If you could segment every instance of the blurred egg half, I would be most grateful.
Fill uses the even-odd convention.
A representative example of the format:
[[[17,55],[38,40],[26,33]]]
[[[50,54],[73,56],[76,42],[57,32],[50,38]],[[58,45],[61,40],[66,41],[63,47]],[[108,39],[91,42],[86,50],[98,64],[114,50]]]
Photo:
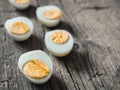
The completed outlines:
[[[17,17],[10,19],[5,22],[5,28],[9,36],[12,38],[16,41],[23,41],[27,39],[32,35],[34,28],[34,26],[31,20],[26,17],[24,17],[20,16],[22,17]]]
[[[13,6],[20,10],[24,10],[24,9],[28,8],[31,2],[31,0],[8,0]]]
[[[54,5],[47,5],[49,6],[44,6],[38,7],[36,11],[36,15],[39,21],[43,24],[48,27],[53,27],[57,25],[59,23],[62,16],[62,12],[59,7],[58,7]]]

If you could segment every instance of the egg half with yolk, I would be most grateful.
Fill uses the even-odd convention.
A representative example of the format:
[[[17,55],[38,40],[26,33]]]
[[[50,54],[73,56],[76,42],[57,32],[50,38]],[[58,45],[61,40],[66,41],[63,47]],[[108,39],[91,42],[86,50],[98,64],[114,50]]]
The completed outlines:
[[[17,17],[10,19],[5,22],[5,26],[6,30],[10,37],[11,37],[16,41],[23,41],[27,39],[32,35],[34,26],[33,25],[32,21],[29,19],[25,17]]]
[[[68,31],[64,30],[63,30],[57,29],[59,30],[55,30],[47,32],[45,36],[45,43],[46,47],[52,54],[56,56],[61,57],[65,56],[70,53],[73,47],[73,45],[74,41],[72,36]]]
[[[10,3],[18,9],[20,10],[24,10],[24,9],[28,8],[29,4],[30,6],[31,0],[8,0]]]
[[[39,21],[46,26],[50,27],[54,27],[55,26],[59,23],[62,16],[62,12],[59,7],[58,7],[54,5],[47,5],[49,6],[44,6],[38,7],[36,11],[36,15]]]
[[[35,51],[30,51],[25,53],[21,55],[18,61],[18,66],[20,70],[24,75],[27,79],[33,83],[38,84],[42,84],[48,81],[50,78],[53,72],[53,64],[51,59],[44,51],[38,50],[33,50]]]

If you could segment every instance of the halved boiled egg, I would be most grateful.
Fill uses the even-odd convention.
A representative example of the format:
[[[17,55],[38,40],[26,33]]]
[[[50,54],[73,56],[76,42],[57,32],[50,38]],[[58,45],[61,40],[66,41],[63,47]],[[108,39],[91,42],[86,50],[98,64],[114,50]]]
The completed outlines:
[[[31,0],[8,0],[11,4],[17,8],[17,9],[22,10],[26,9],[30,4],[31,2]]]
[[[45,44],[47,49],[54,55],[60,57],[65,56],[70,53],[71,49],[72,51],[74,41],[72,36],[68,31],[64,30],[53,30],[55,31],[50,31],[46,33],[45,38]]]
[[[5,22],[5,26],[6,30],[10,37],[12,37],[14,40],[19,41],[23,41],[27,39],[32,35],[34,26],[33,25],[32,21],[29,19],[25,17],[18,17],[10,19]]]
[[[18,62],[18,66],[20,70],[25,76],[25,77],[33,83],[37,84],[41,84],[47,82],[50,78],[53,72],[53,65],[52,61],[48,55],[43,51],[39,50],[33,50],[35,51],[30,51],[25,53],[21,55]]]
[[[58,7],[54,5],[50,5],[46,6],[42,6],[38,8],[37,7],[36,14],[36,15],[40,22],[46,26],[51,27],[55,26],[59,23],[62,16],[62,12],[59,7]]]

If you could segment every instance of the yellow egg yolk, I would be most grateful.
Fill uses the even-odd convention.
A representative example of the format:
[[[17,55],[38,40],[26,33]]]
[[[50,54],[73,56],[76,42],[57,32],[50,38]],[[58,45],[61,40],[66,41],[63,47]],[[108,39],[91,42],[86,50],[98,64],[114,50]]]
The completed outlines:
[[[57,44],[62,44],[66,43],[69,39],[69,36],[67,32],[63,31],[56,31],[52,33],[51,38],[52,41]]]
[[[15,3],[20,4],[27,4],[31,1],[29,0],[15,0]]]
[[[53,9],[49,9],[49,10],[44,11],[44,17],[47,19],[57,19],[61,17],[62,16],[62,12],[58,10]]]
[[[35,59],[32,60],[28,62],[23,66],[23,70],[24,74],[28,76],[28,77],[35,78],[43,78],[47,76],[50,72],[50,70],[48,66],[46,64],[39,60]]]
[[[29,32],[29,27],[23,22],[15,22],[11,24],[9,28],[11,32],[12,33],[18,35],[27,34],[25,33]]]

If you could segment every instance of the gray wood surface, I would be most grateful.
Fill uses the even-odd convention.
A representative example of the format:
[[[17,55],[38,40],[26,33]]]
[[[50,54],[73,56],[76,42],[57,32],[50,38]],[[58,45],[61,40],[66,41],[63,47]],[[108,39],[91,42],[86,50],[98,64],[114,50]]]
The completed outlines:
[[[19,11],[15,9],[12,5],[8,3],[8,0],[0,0],[0,90],[120,90],[120,0],[32,0],[31,7],[24,11]],[[50,80],[46,83],[42,85],[36,85],[29,82],[20,72],[17,65],[18,59],[21,54],[27,51],[35,50],[40,49],[46,51],[50,56],[53,60],[54,66],[54,71],[53,75]],[[74,47],[71,53],[67,57],[59,58],[55,57],[49,53],[45,47],[44,40],[44,36],[47,31],[59,28],[68,30],[73,36],[75,41]],[[5,21],[10,18],[16,17],[17,16],[26,16],[30,18],[33,22],[35,26],[35,31],[33,35],[32,35],[30,39],[24,42],[14,42],[6,33],[4,26]],[[62,9],[63,13],[63,17],[59,25],[53,28],[47,28],[40,23],[36,18],[35,11],[38,6],[48,5],[50,4],[57,5]]]

